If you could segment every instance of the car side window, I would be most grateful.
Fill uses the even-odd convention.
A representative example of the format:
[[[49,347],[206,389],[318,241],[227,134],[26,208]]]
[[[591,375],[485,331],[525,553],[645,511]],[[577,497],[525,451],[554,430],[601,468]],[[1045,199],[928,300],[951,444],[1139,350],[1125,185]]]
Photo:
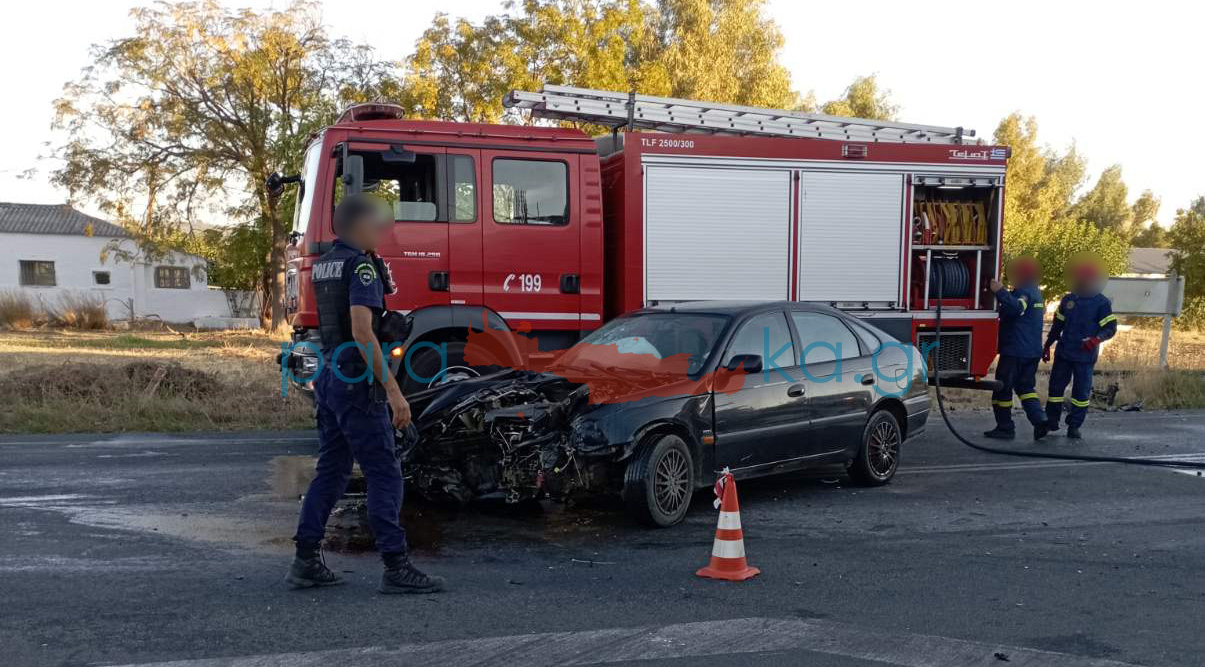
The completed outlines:
[[[883,342],[875,333],[858,321],[856,320],[849,323],[859,337],[865,345],[867,350],[872,354],[879,350]]]
[[[796,365],[796,355],[788,326],[783,313],[773,312],[754,316],[742,325],[732,340],[722,363],[725,367],[737,355],[756,355],[762,357],[764,367],[770,368],[771,360],[775,366],[784,368]],[[785,345],[786,349],[779,354]]]
[[[802,364],[812,364],[844,359],[856,358],[861,355],[857,338],[840,319],[827,314],[812,312],[792,312],[791,315],[800,339]]]

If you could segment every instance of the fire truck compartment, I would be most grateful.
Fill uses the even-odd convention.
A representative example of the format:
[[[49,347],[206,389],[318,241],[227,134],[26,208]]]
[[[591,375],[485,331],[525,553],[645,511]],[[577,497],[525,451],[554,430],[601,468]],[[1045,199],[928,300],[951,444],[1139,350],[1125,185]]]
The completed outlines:
[[[713,299],[788,299],[791,238],[791,173],[786,170],[775,170],[658,165],[646,168],[646,224],[645,228],[646,298],[652,302]]]
[[[894,306],[899,296],[903,174],[850,172],[803,172],[802,177],[801,212],[799,227],[799,299],[826,302],[867,302]]]

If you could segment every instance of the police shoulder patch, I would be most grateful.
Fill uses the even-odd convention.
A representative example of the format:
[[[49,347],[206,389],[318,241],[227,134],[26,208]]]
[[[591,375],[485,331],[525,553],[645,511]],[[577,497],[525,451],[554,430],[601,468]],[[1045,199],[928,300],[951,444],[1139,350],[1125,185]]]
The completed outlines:
[[[364,286],[368,286],[377,280],[377,274],[375,268],[370,262],[363,262],[358,264],[355,270],[356,275]]]

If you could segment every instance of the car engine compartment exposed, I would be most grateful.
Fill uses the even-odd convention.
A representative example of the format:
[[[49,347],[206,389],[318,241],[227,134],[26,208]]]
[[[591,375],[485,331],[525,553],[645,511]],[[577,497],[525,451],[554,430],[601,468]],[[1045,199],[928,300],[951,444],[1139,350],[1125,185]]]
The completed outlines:
[[[579,431],[590,424],[576,418],[589,410],[588,387],[554,375],[520,372],[490,382],[466,381],[450,385],[427,405],[416,422],[418,438],[402,448],[403,465],[409,487],[428,500],[462,505],[479,498],[500,498],[510,503],[547,497],[565,499],[579,492],[594,493],[608,490],[610,468],[620,448],[605,445],[596,437],[582,438]],[[583,447],[585,440],[594,446]]]

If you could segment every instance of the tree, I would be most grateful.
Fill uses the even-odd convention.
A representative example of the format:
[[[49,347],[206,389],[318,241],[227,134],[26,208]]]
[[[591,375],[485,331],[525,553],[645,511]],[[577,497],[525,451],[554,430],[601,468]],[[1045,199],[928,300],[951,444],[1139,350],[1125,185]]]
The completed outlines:
[[[1041,287],[1046,300],[1056,298],[1066,291],[1065,268],[1069,259],[1077,253],[1087,251],[1098,254],[1102,258],[1105,269],[1112,275],[1123,273],[1128,266],[1129,246],[1127,239],[1112,231],[1100,229],[1090,223],[1066,219],[1061,219],[1043,226],[1029,225],[1015,225],[1010,221],[1006,221],[1005,231],[1006,235],[1005,250],[1008,257],[1024,255],[1035,257],[1042,268]]]
[[[1153,223],[1157,215],[1161,205],[1161,201],[1151,190],[1147,189],[1135,201],[1131,207],[1131,213],[1130,218],[1133,231],[1137,233],[1147,226],[1148,223]]]
[[[95,65],[85,69],[80,79],[66,85],[63,97],[56,101],[55,127],[66,131],[66,140],[55,152],[62,162],[52,179],[75,196],[87,197],[134,232],[146,250],[154,251],[183,230],[190,231],[197,215],[218,209],[233,218],[252,221],[249,228],[266,239],[260,285],[270,309],[270,328],[281,326],[284,313],[284,262],[292,195],[280,201],[270,197],[263,183],[272,170],[295,171],[310,133],[333,120],[335,112],[346,104],[378,96],[393,86],[388,64],[375,61],[369,48],[327,38],[320,23],[317,5],[297,1],[284,10],[258,14],[249,10],[229,10],[210,0],[133,9],[134,35],[93,47]]]
[[[1133,212],[1128,202],[1128,190],[1122,178],[1122,170],[1120,165],[1112,165],[1103,171],[1094,187],[1082,196],[1073,207],[1072,214],[1076,219],[1092,223],[1100,228],[1127,235],[1130,231]]]
[[[611,0],[524,0],[520,5],[508,4],[506,13],[487,17],[479,26],[441,14],[417,42],[414,53],[407,61],[403,104],[412,116],[481,122],[522,121],[521,117],[504,109],[501,101],[513,89],[537,89],[545,83],[612,90],[637,90],[643,94],[700,99],[757,106],[794,109],[801,102],[791,88],[789,72],[777,61],[783,38],[776,25],[763,15],[764,0]]]
[[[1075,213],[1079,203],[1073,204],[1074,195],[1084,180],[1085,163],[1073,144],[1064,154],[1039,145],[1037,120],[1014,113],[1002,120],[994,135],[995,143],[1010,146],[1012,150],[1006,174],[1004,249],[1006,259],[1028,254],[1038,259],[1043,271],[1042,289],[1047,298],[1055,298],[1065,289],[1064,272],[1067,260],[1077,252],[1090,251],[1100,254],[1108,271],[1114,274],[1124,272],[1128,264],[1129,241],[1127,237],[1111,229],[1103,228],[1076,218]]]
[[[879,89],[876,75],[857,77],[845,91],[842,97],[824,104],[821,109],[824,114],[839,116],[883,120],[895,120],[899,107],[889,101],[889,91]]]
[[[1151,224],[1141,229],[1132,239],[1132,245],[1136,247],[1157,248],[1169,248],[1168,230],[1164,228],[1157,222],[1152,222]]]
[[[1177,251],[1171,256],[1171,268],[1185,279],[1185,298],[1205,299],[1205,195],[1195,199],[1188,207],[1177,210],[1174,222],[1168,233],[1169,246]]]
[[[1005,208],[1006,232],[1026,226],[1041,226],[1066,217],[1071,206],[1073,196],[1083,182],[1085,165],[1075,146],[1070,146],[1066,153],[1060,154],[1050,148],[1041,146],[1038,141],[1038,124],[1033,117],[1026,118],[1015,112],[1002,120],[994,134],[994,143],[1011,147],[1012,152],[1008,162]]]

